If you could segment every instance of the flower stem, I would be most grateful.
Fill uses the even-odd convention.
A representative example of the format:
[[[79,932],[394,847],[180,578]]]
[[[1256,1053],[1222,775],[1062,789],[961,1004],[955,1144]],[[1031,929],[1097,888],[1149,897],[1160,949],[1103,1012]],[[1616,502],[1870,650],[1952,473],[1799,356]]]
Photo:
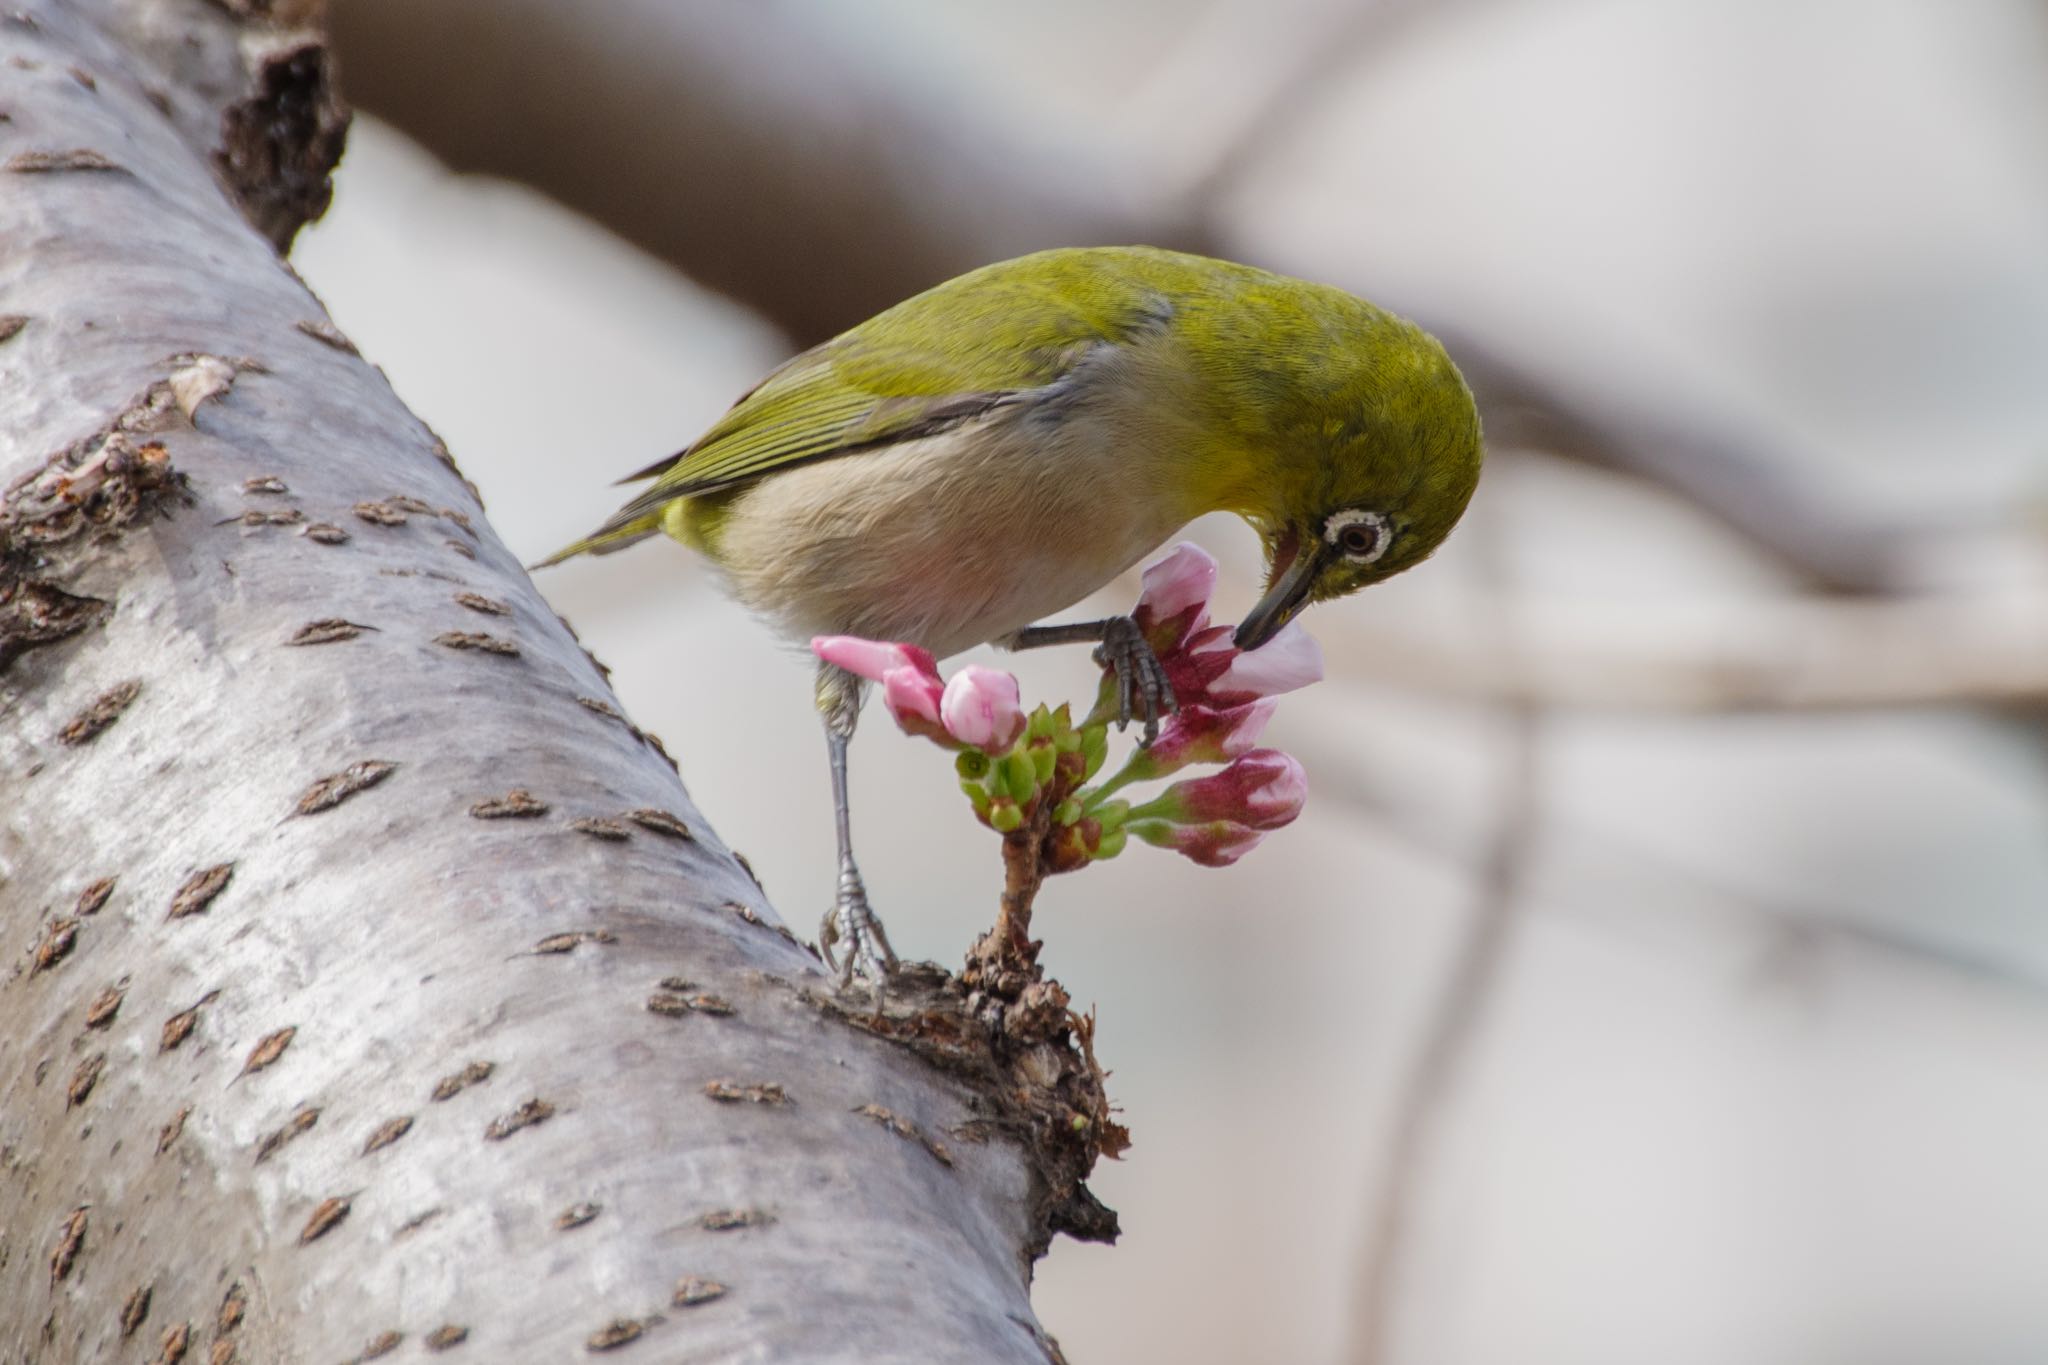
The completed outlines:
[[[1092,813],[1119,790],[1139,778],[1134,770],[1135,758],[1126,763],[1120,770],[1083,795],[1082,799],[1084,812]]]
[[[1001,950],[1021,958],[1030,957],[1029,932],[1033,901],[1045,878],[1044,846],[1052,821],[1053,802],[1040,798],[1022,826],[1003,836],[1005,882],[994,935]]]

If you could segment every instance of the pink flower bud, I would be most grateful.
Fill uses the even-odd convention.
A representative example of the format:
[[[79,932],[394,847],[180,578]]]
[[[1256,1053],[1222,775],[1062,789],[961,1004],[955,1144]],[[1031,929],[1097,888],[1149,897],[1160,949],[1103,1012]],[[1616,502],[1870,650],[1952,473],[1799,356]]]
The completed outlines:
[[[1277,707],[1276,700],[1262,699],[1222,710],[1199,704],[1184,706],[1164,722],[1154,744],[1131,755],[1123,781],[1143,781],[1163,777],[1193,763],[1225,763],[1251,751]]]
[[[1291,622],[1257,650],[1237,653],[1209,684],[1205,701],[1223,707],[1295,690],[1318,681],[1325,675],[1321,647],[1297,622]]]
[[[1153,751],[1164,748],[1179,756],[1180,766],[1190,762],[1227,762],[1251,751],[1277,708],[1276,700],[1265,698],[1219,710],[1206,706],[1188,706],[1169,718]]]
[[[954,740],[986,752],[1001,754],[1011,748],[1026,728],[1027,718],[1020,705],[1018,681],[1012,674],[972,664],[961,669],[944,687],[936,713]]]
[[[884,703],[905,732],[943,740],[945,736],[941,707],[943,688],[935,673],[928,674],[914,667],[901,667],[887,670],[881,680]]]
[[[1142,572],[1142,593],[1132,616],[1155,651],[1162,654],[1179,646],[1190,635],[1207,625],[1206,607],[1215,585],[1218,564],[1208,553],[1192,543],[1183,542]]]
[[[1143,820],[1130,823],[1123,828],[1155,846],[1170,848],[1202,866],[1215,867],[1229,866],[1262,841],[1263,833],[1224,820],[1194,825],[1177,824],[1161,820]]]
[[[811,650],[818,658],[872,682],[883,683],[891,670],[908,668],[925,675],[936,683],[939,677],[935,658],[927,651],[914,645],[867,640],[859,636],[815,636],[811,642]]]
[[[880,683],[885,704],[904,732],[926,737],[948,747],[954,745],[941,720],[942,682],[933,656],[926,649],[903,643],[875,641],[853,636],[820,636],[811,641],[812,652],[820,659],[870,681]]]
[[[1208,625],[1207,604],[1216,579],[1216,561],[1198,547],[1184,542],[1144,571],[1142,596],[1131,614],[1164,670],[1180,707],[1203,706],[1219,712],[1308,685],[1324,676],[1320,646],[1293,622],[1258,650],[1243,653],[1234,647],[1231,627]],[[1117,701],[1113,678],[1106,674],[1093,716],[1099,721]]]
[[[1273,749],[1255,749],[1241,755],[1221,771],[1208,776],[1174,784],[1159,796],[1133,811],[1134,819],[1167,821],[1188,826],[1222,822],[1262,831],[1275,829],[1290,823],[1301,811],[1307,792],[1305,775],[1299,763],[1289,755]]]

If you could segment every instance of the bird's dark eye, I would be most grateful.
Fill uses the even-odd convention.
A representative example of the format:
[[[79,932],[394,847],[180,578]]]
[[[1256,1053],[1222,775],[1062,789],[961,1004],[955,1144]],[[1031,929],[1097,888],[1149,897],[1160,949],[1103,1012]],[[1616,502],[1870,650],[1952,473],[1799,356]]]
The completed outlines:
[[[1385,553],[1392,539],[1392,528],[1381,513],[1361,509],[1351,509],[1331,514],[1324,526],[1324,540],[1336,551],[1355,563],[1365,564],[1375,561]]]

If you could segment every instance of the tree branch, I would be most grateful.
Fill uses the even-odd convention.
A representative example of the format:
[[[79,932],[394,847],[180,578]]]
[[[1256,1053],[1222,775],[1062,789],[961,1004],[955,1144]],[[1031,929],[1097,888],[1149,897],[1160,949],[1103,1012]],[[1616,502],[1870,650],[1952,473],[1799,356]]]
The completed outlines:
[[[1190,240],[1101,153],[1036,142],[993,120],[963,80],[946,89],[898,58],[889,43],[853,41],[860,33],[735,0],[679,5],[660,0],[612,0],[599,11],[554,0],[351,0],[337,9],[336,30],[355,100],[383,114],[452,166],[527,182],[765,315],[801,342],[818,340],[955,273],[1047,245]]]
[[[1807,709],[1964,704],[2038,703],[2048,696],[2048,592],[2023,588],[2012,593],[1868,600],[1805,598],[1719,603],[1644,603],[1504,595],[1493,601],[1435,601],[1403,608],[1386,603],[1348,618],[1321,633],[1334,672],[1454,698],[1494,704],[1649,710]],[[1495,644],[1466,622],[1506,619],[1522,645],[1505,667]]]
[[[1079,1184],[1099,1142],[1071,1017],[1040,1010],[1021,1071],[988,1060],[1008,1040],[952,992],[915,1021],[950,1040],[951,1071],[842,1023],[824,979],[497,538],[447,455],[273,253],[320,198],[340,132],[313,10],[178,0],[26,0],[0,28],[0,398],[0,870],[0,929],[18,956],[0,985],[1,1355],[40,1361],[363,1358],[404,1342],[496,1360],[562,1358],[658,1338],[668,1359],[1045,1361],[1048,1348],[1027,1301],[1031,1260],[1056,1228],[1108,1236],[1115,1221]]]

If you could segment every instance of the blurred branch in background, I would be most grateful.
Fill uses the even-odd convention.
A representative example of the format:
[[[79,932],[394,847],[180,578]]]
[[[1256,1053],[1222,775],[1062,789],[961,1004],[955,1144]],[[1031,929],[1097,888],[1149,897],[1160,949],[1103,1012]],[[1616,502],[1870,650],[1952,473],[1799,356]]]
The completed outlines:
[[[1523,346],[1465,329],[1456,320],[1434,328],[1482,400],[1490,446],[1521,445],[1587,461],[1661,485],[1701,509],[1819,589],[1843,592],[1883,592],[1904,586],[1916,539],[1934,528],[1904,526],[1857,511],[1810,476],[1816,464],[1782,435],[1736,417],[1726,405],[1703,394],[1683,375],[1610,354],[1592,365],[1584,348]]]
[[[2048,701],[2048,589],[2026,588],[2007,593],[1867,599],[1810,598],[1665,604],[1646,612],[1640,602],[1517,596],[1467,609],[1383,610],[1325,638],[1335,673],[1350,672],[1437,695],[1493,704],[1613,709],[1694,710],[1898,707],[1948,703],[2002,705]],[[1497,646],[1468,622],[1507,618],[1524,646],[1510,667],[1500,667]]]
[[[1414,1203],[1429,1187],[1425,1173],[1439,1137],[1451,1119],[1448,1111],[1509,955],[1525,870],[1535,842],[1537,768],[1541,722],[1535,707],[1515,706],[1505,715],[1496,829],[1478,880],[1476,900],[1424,1029],[1423,1039],[1396,1101],[1392,1132],[1363,1214],[1365,1241],[1361,1252],[1349,1358],[1353,1365],[1378,1365],[1394,1357],[1392,1332]]]
[[[752,306],[804,345],[823,338],[933,283],[992,260],[1055,244],[1153,239],[1162,245],[1199,246],[1195,235],[1097,153],[1034,144],[996,121],[985,104],[944,98],[942,73],[913,69],[849,8],[845,28],[819,24],[817,11],[750,4],[617,0],[594,9],[550,0],[344,0],[334,18],[352,100],[401,128],[455,169],[510,178],[543,191],[703,283]]]
[[[1538,706],[1519,699],[1501,706],[1494,823],[1476,880],[1473,906],[1422,1028],[1421,1040],[1394,1100],[1392,1130],[1362,1218],[1365,1230],[1348,1354],[1351,1365],[1380,1365],[1393,1358],[1393,1332],[1413,1207],[1429,1187],[1427,1171],[1508,958],[1537,840],[1543,715]],[[1518,627],[1497,595],[1476,600],[1478,633],[1492,642],[1493,667],[1511,672],[1522,647]],[[1505,574],[1503,535],[1497,508],[1488,506],[1467,530],[1480,550],[1483,582],[1497,587]]]
[[[1614,873],[1641,883],[1683,887],[1682,905],[1646,900],[1631,901],[1625,912],[1640,926],[1659,918],[1710,915],[1740,922],[1739,927],[1777,940],[1774,962],[1759,965],[1758,978],[1787,978],[1784,962],[1821,952],[1854,951],[1918,967],[1935,966],[1964,978],[1988,982],[2032,995],[2048,994],[2048,980],[2025,964],[1859,919],[1830,904],[1785,900],[1742,880],[1739,870],[1701,869],[1616,838],[1610,831],[1590,829],[1547,810],[1543,830],[1556,841],[1599,842],[1602,859]],[[1465,860],[1469,853],[1434,822],[1418,814],[1392,783],[1352,766],[1334,766],[1334,775],[1319,778],[1318,799],[1345,803],[1424,854],[1449,864]],[[1601,913],[1545,902],[1542,913]],[[1526,883],[1536,880],[1525,855],[1524,892],[1535,898]]]
[[[1147,144],[1169,152],[1176,144],[1187,153],[1176,195],[1205,219],[1213,218],[1218,203],[1349,78],[1381,52],[1397,45],[1414,23],[1426,16],[1439,23],[1453,11],[1469,8],[1473,0],[1305,0],[1290,7],[1287,22],[1276,24],[1267,5],[1243,3],[1216,3],[1191,19],[1191,31],[1167,53],[1159,69],[1139,87],[1133,120],[1147,131]]]
[[[1175,184],[1146,168],[1175,159],[1157,146],[1119,157],[1113,137],[1065,142],[1025,116],[1005,125],[984,104],[953,98],[965,74],[917,67],[855,26],[820,25],[819,13],[731,3],[675,6],[642,0],[605,6],[602,19],[554,0],[347,0],[335,20],[352,100],[398,126],[454,167],[529,183],[701,281],[754,307],[804,345],[821,339],[913,292],[976,265],[1050,245],[1138,241],[1216,254],[1256,256],[1219,224],[1218,196],[1281,133],[1372,53],[1413,33],[1423,12],[1412,0],[1320,5],[1308,25],[1259,23],[1255,5],[1220,5],[1146,97],[1149,124],[1196,148]],[[1805,464],[1780,436],[1733,421],[1686,376],[1633,356],[1627,373],[1549,335],[1505,334],[1499,323],[1388,299],[1447,341],[1499,435],[1540,429],[1559,450],[1668,485],[1822,587],[1871,591],[1896,586],[1908,536],[1899,527],[1869,523],[1798,476]],[[1371,281],[1336,281],[1380,298]]]

